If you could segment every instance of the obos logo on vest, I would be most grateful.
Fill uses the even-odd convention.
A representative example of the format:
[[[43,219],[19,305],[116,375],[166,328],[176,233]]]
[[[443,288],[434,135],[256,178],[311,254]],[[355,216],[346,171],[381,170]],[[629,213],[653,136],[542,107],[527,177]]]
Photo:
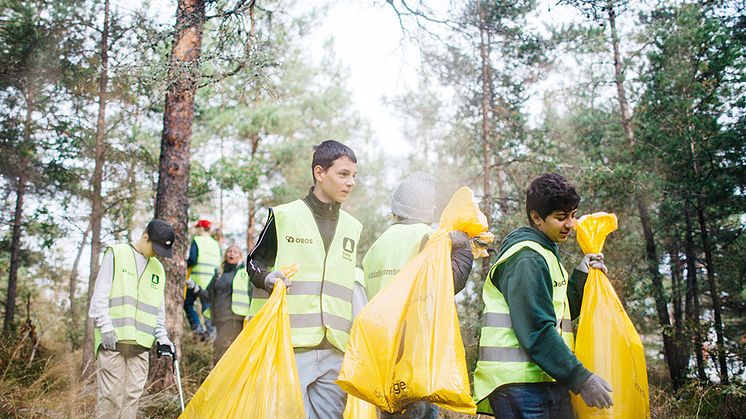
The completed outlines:
[[[353,261],[353,257],[355,250],[355,241],[348,237],[344,237],[342,245],[343,249],[343,258],[349,261]]]
[[[288,243],[309,244],[313,244],[313,239],[309,238],[299,237],[293,237],[288,235],[285,238]]]

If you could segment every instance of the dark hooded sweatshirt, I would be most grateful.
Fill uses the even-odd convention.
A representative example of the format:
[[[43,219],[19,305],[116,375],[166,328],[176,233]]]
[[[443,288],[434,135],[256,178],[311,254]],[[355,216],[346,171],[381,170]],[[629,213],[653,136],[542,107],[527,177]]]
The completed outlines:
[[[502,293],[509,307],[512,324],[518,341],[535,363],[558,382],[565,385],[577,394],[584,382],[591,374],[582,364],[564,342],[556,330],[557,321],[552,301],[553,286],[548,266],[543,257],[533,250],[524,248],[495,269],[488,278]],[[528,227],[522,227],[513,231],[506,236],[501,245],[498,258],[513,245],[519,242],[529,240],[537,243],[554,253],[561,262],[558,246],[539,230]],[[587,274],[574,269],[569,281],[567,292],[571,315],[574,320],[579,315],[583,292]]]

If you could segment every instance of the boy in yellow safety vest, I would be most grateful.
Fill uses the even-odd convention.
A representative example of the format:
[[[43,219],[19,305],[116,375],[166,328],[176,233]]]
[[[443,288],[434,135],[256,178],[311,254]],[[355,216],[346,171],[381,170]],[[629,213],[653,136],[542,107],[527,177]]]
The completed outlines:
[[[175,235],[171,225],[164,221],[156,219],[150,222],[139,240],[133,244],[116,244],[107,249],[96,280],[88,315],[94,320],[95,336],[94,350],[98,354],[96,418],[135,418],[148,373],[150,348],[156,343],[170,347],[171,352],[175,354],[175,348],[168,337],[165,327],[164,291],[166,280],[163,267],[157,258],[161,257],[170,258]]]
[[[249,316],[253,316],[265,304],[277,281],[282,281],[288,286],[287,301],[291,327],[291,335],[307,417],[325,419],[342,418],[347,396],[334,381],[338,377],[352,322],[352,298],[355,281],[356,252],[362,226],[360,222],[340,208],[355,185],[356,166],[357,158],[350,148],[336,141],[328,140],[315,147],[311,166],[314,183],[306,197],[270,209],[268,219],[255,247],[248,257],[247,266],[253,287]],[[281,269],[297,263],[297,270],[292,283],[282,274]]]
[[[526,210],[529,226],[516,229],[507,235],[501,244],[497,261],[491,268],[485,281],[482,298],[485,304],[476,370],[474,374],[474,390],[479,412],[493,415],[498,418],[544,417],[545,418],[573,418],[568,389],[581,396],[587,405],[601,408],[612,406],[611,387],[604,379],[586,369],[573,353],[574,339],[571,320],[579,315],[583,291],[589,266],[606,271],[602,254],[587,254],[569,278],[560,261],[558,244],[566,242],[576,223],[575,216],[580,198],[574,187],[559,174],[544,174],[533,180],[527,191]]]

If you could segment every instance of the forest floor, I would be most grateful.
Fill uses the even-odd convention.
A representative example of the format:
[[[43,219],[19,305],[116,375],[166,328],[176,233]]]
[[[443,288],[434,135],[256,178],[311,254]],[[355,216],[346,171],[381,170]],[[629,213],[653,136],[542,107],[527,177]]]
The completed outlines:
[[[11,341],[6,339],[0,346],[0,417],[43,418],[91,418],[95,402],[95,382],[93,378],[80,379],[81,350],[71,351],[67,342],[37,347],[36,352],[27,340]],[[743,418],[743,408],[746,404],[746,390],[743,385],[691,384],[674,393],[664,378],[666,374],[664,364],[649,365],[651,418]],[[181,372],[186,402],[191,398],[211,369],[212,352],[211,343],[201,342],[186,332],[183,344],[184,352]],[[178,393],[175,387],[159,391],[147,387],[140,404],[140,418],[175,418],[180,414]],[[474,416],[458,414],[441,409],[440,418],[465,418]]]

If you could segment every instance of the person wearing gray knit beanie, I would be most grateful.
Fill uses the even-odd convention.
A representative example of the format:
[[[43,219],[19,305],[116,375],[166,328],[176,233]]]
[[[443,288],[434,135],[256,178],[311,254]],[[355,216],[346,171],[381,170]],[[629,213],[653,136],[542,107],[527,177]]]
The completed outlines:
[[[391,199],[391,211],[394,217],[394,223],[386,229],[370,247],[362,262],[364,284],[367,298],[371,299],[394,278],[403,267],[421,251],[435,231],[430,224],[434,221],[437,191],[435,178],[429,174],[419,171],[404,178],[393,193]],[[463,289],[471,269],[473,260],[468,235],[459,231],[454,231],[450,233],[451,243],[451,261],[455,294]],[[438,417],[438,408],[425,400],[411,402],[404,411],[393,414],[380,412],[381,419],[430,419]]]
[[[436,200],[435,178],[431,175],[421,171],[417,171],[405,178],[396,189],[391,198],[391,212],[401,220],[409,220],[429,224],[433,222]]]

